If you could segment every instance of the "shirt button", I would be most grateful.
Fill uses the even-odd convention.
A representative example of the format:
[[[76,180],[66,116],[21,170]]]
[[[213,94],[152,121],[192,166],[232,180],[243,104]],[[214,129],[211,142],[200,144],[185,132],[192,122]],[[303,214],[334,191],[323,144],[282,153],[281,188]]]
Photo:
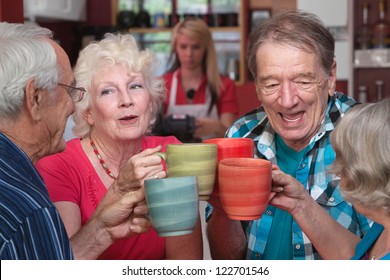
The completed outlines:
[[[335,198],[334,197],[330,197],[329,200],[329,202],[333,203],[335,200]]]
[[[305,165],[304,163],[300,165],[302,169],[305,168],[306,164]]]
[[[260,256],[259,252],[258,254],[257,252],[255,255],[256,258],[259,258]]]
[[[294,247],[298,250],[302,247],[300,246],[302,245],[298,244]]]
[[[267,210],[266,213],[266,215],[270,216],[271,214],[272,216],[272,211],[271,210]]]

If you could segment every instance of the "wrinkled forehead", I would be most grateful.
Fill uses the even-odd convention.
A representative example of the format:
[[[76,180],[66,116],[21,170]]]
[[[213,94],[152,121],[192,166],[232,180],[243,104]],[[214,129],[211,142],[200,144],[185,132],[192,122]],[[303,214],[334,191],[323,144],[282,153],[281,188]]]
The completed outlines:
[[[311,68],[316,68],[321,67],[321,59],[315,52],[311,51],[307,51],[306,49],[298,47],[294,45],[278,42],[272,40],[263,43],[259,47],[256,52],[256,62],[258,70],[263,69],[261,68],[272,66],[289,67],[297,65],[305,64]]]

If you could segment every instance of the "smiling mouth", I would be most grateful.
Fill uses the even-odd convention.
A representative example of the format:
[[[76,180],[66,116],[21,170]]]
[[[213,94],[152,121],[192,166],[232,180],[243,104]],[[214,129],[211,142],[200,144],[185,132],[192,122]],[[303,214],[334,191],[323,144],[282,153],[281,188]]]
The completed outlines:
[[[286,121],[287,122],[291,123],[295,123],[301,120],[302,116],[301,114],[297,114],[299,115],[296,117],[288,117],[281,114],[282,119]]]

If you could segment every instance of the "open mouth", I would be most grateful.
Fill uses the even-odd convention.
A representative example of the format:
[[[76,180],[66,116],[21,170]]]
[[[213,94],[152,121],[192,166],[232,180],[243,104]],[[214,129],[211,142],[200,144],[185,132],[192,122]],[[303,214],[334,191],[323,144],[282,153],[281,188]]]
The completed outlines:
[[[300,120],[300,117],[293,119],[288,118],[284,117],[282,117],[285,121],[293,123],[294,122],[296,122]]]
[[[297,114],[291,115],[286,115],[280,114],[283,120],[290,123],[295,123],[299,122],[302,118],[303,114],[301,113]]]
[[[120,123],[125,124],[131,124],[136,123],[136,122],[138,118],[138,116],[132,115],[130,116],[125,116],[119,119]]]
[[[129,121],[134,119],[138,117],[136,116],[126,116],[119,119],[120,120],[125,121]]]

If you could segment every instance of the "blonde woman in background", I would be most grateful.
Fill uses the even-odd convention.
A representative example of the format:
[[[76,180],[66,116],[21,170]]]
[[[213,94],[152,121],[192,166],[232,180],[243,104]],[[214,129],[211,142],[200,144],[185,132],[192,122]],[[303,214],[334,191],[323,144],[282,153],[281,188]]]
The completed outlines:
[[[235,83],[227,77],[219,73],[216,53],[214,43],[208,26],[202,19],[194,17],[188,17],[174,27],[171,44],[170,67],[169,71],[163,76],[166,81],[167,91],[167,99],[164,105],[164,118],[173,115],[189,115],[195,118],[195,131],[193,135],[194,139],[203,139],[215,137],[223,137],[227,129],[234,121],[239,111]]]

